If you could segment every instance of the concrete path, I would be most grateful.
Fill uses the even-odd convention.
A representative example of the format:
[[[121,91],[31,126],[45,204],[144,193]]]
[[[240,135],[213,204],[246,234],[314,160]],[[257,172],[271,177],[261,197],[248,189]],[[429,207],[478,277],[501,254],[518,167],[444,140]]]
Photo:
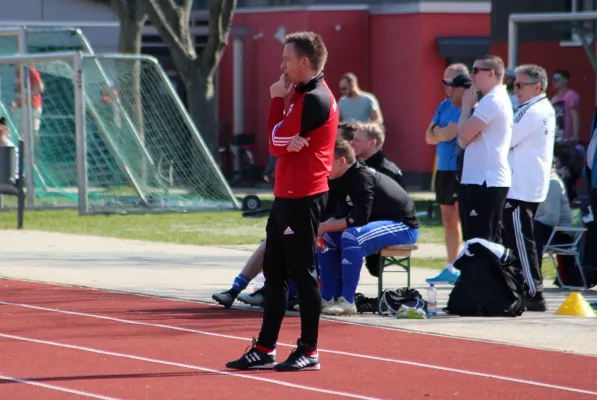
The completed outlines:
[[[0,230],[0,276],[10,278],[83,286],[137,293],[211,302],[211,294],[228,288],[250,255],[246,249],[223,248],[158,243],[42,232]],[[526,313],[518,318],[466,318],[441,315],[427,320],[401,320],[371,315],[362,315],[342,319],[352,322],[421,332],[588,354],[597,356],[597,318],[593,319],[554,316],[553,312],[570,293],[556,289],[545,283],[549,288],[546,294],[550,309],[548,313]],[[426,298],[425,278],[438,273],[432,270],[414,269],[412,275],[413,286]],[[358,291],[373,297],[376,292],[376,280],[365,272]],[[386,287],[397,288],[405,285],[405,274],[387,274]],[[439,286],[439,308],[445,306],[451,286]],[[591,290],[583,295],[590,301],[597,301],[597,291]]]

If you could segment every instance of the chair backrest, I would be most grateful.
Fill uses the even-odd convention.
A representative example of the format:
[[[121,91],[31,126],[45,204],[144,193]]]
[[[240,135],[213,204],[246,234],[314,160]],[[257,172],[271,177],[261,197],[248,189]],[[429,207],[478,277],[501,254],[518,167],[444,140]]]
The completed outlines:
[[[16,148],[13,146],[6,147],[4,146],[0,146],[0,184],[14,184],[16,176]]]
[[[574,255],[580,255],[580,242],[584,233],[588,230],[585,228],[561,227],[555,227],[545,247],[544,252],[547,253],[559,254]],[[557,233],[565,234],[570,237],[570,241],[562,243],[552,243]]]

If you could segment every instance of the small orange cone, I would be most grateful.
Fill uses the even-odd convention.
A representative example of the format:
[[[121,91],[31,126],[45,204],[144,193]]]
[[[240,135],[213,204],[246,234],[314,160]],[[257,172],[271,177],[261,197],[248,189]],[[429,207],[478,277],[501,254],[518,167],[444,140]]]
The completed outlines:
[[[569,316],[586,317],[596,317],[596,313],[586,300],[585,300],[581,294],[577,292],[572,292],[569,296],[560,306],[555,313],[555,315]]]

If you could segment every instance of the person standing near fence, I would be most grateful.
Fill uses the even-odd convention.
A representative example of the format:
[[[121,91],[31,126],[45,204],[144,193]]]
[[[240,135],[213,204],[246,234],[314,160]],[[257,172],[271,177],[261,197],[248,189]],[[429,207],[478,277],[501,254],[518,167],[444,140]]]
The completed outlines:
[[[282,371],[320,370],[320,362],[317,348],[321,301],[315,259],[315,249],[320,220],[328,199],[328,178],[331,172],[339,118],[338,107],[332,93],[325,82],[322,71],[327,59],[327,50],[321,36],[312,32],[298,32],[286,36],[282,67],[285,74],[270,87],[269,142],[270,153],[277,158],[275,174],[274,200],[266,228],[266,240],[263,269],[266,280],[264,288],[264,311],[261,332],[249,351],[239,358],[226,364],[228,368],[240,370],[271,369]],[[281,326],[287,308],[289,277],[294,281],[298,290],[301,319],[301,336],[297,343],[297,349],[282,363],[276,365],[276,344]],[[290,96],[289,106],[284,111],[284,104],[286,96]],[[287,82],[288,77],[294,84]]]
[[[516,77],[514,87],[519,104],[514,120],[509,156],[509,161],[512,172],[512,181],[504,207],[504,226],[503,237],[505,246],[513,250],[516,257],[513,265],[521,270],[526,281],[528,290],[526,302],[527,311],[546,311],[547,309],[543,295],[543,281],[534,231],[534,221],[538,206],[544,201],[548,194],[552,165],[556,126],[556,114],[554,108],[546,95],[548,80],[546,70],[536,65],[522,65],[515,69]]]

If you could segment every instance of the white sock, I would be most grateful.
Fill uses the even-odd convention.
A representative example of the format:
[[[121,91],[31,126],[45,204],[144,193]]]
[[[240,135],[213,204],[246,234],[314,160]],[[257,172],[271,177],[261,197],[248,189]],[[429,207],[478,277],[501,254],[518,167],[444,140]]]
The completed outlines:
[[[456,269],[453,265],[454,264],[449,263],[446,268],[449,272],[454,273],[456,273],[457,270]]]

